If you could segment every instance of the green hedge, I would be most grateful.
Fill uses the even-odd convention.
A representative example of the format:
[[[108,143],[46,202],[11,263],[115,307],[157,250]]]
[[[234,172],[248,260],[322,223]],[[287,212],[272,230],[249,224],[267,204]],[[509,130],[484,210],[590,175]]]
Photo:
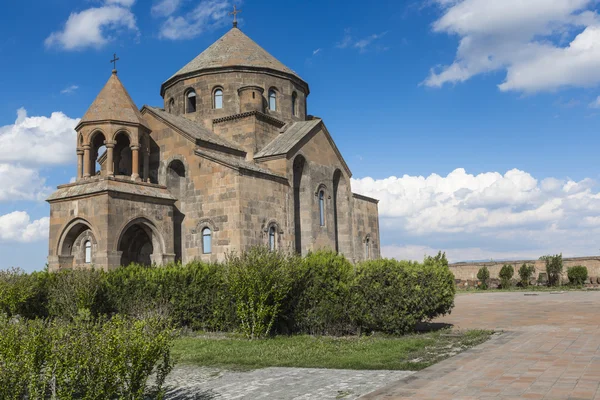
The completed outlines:
[[[18,270],[0,272],[0,312],[32,318],[53,317],[69,321],[75,320],[82,311],[94,317],[118,314],[139,318],[152,317],[169,317],[177,326],[210,331],[240,331],[251,339],[277,334],[298,333],[340,335],[378,331],[397,334],[409,332],[419,323],[450,312],[454,303],[455,285],[445,257],[441,253],[420,263],[381,259],[353,265],[341,255],[326,251],[314,252],[303,258],[269,251],[264,248],[256,248],[239,255],[230,256],[225,263],[213,264],[194,262],[184,266],[177,264],[160,267],[127,266],[107,273],[100,271],[69,271],[52,274],[45,272],[26,274]]]
[[[81,399],[122,399],[141,400],[151,394],[155,398],[162,398],[164,380],[172,368],[170,352],[175,336],[175,331],[166,321],[156,318],[137,320],[116,316],[111,319],[94,321],[87,316],[76,317],[73,321],[10,319],[4,315],[0,315],[0,398],[5,400],[42,399],[58,398],[62,400]],[[154,385],[148,384],[152,375]]]
[[[580,286],[586,283],[588,279],[588,269],[584,266],[575,266],[567,269],[567,273],[569,281],[572,285]]]

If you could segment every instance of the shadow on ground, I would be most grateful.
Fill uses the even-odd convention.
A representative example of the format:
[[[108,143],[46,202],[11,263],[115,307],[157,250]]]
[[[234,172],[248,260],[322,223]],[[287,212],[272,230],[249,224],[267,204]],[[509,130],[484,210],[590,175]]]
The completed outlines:
[[[454,327],[454,325],[453,324],[434,322],[422,322],[418,324],[417,325],[415,329],[416,331],[421,333],[432,332],[446,329],[450,329]]]

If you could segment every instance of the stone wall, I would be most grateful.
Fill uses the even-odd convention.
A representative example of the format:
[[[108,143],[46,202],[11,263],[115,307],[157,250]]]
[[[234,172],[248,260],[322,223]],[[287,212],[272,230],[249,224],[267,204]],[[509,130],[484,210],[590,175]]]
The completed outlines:
[[[540,272],[545,272],[545,261],[539,260],[520,260],[518,261],[509,261],[501,262],[501,261],[462,263],[451,264],[450,269],[454,275],[456,280],[461,281],[476,281],[479,269],[485,266],[489,269],[491,279],[498,279],[500,270],[504,264],[508,264],[513,266],[515,270],[515,279],[518,279],[518,269],[525,263],[534,265],[535,271],[533,277],[537,279]],[[568,258],[563,258],[564,271],[564,275],[563,279],[567,279],[566,276],[567,268],[580,265],[587,267],[589,277],[600,277],[600,256],[594,256],[592,257]]]

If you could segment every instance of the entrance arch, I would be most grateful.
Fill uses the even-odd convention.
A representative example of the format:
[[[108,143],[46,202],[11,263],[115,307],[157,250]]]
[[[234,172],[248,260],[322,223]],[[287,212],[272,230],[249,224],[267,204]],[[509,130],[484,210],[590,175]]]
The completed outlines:
[[[161,258],[164,251],[164,243],[155,226],[149,221],[144,218],[139,218],[128,223],[122,231],[118,243],[118,251],[121,252],[121,265],[125,266],[134,263],[148,266],[153,264],[162,262]]]
[[[62,268],[72,268],[79,265],[88,264],[93,264],[96,257],[96,253],[98,244],[90,223],[83,219],[79,218],[70,222],[64,229],[59,241],[56,254],[59,256],[59,263]],[[86,245],[88,242],[90,246],[89,251],[89,262],[86,262]]]

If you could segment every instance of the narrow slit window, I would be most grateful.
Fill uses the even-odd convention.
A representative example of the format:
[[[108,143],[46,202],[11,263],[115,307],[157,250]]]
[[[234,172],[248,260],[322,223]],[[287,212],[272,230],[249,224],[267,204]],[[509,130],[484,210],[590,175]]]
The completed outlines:
[[[207,228],[202,229],[203,249],[203,254],[211,254],[212,252],[212,234],[211,229]]]
[[[272,111],[276,111],[277,107],[277,96],[275,90],[271,89],[269,92],[269,109]]]
[[[271,226],[269,230],[269,247],[270,251],[275,251],[276,249],[276,230],[274,226]]]
[[[186,104],[187,102],[186,111],[188,113],[192,113],[196,112],[197,106],[197,98],[196,93],[193,89],[187,93],[186,98]]]
[[[85,262],[86,264],[90,264],[91,263],[92,253],[92,246],[90,241],[86,241],[85,244]]]
[[[214,94],[214,108],[217,109],[222,109],[223,107],[223,92],[221,89],[217,89]]]
[[[367,260],[370,259],[370,238],[366,238],[365,243],[365,255]]]
[[[325,196],[324,191],[321,190],[319,193],[319,204],[320,222],[320,226],[325,226]]]

